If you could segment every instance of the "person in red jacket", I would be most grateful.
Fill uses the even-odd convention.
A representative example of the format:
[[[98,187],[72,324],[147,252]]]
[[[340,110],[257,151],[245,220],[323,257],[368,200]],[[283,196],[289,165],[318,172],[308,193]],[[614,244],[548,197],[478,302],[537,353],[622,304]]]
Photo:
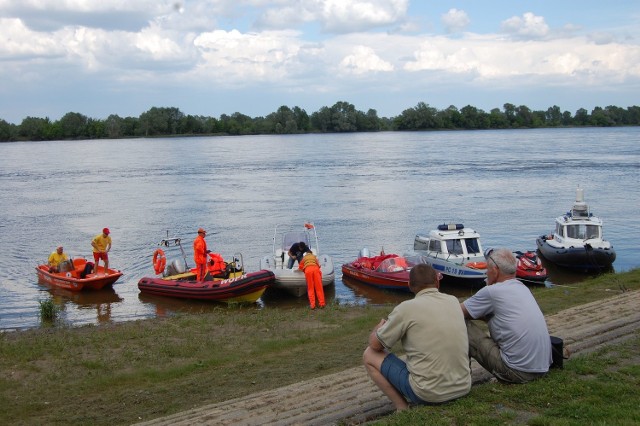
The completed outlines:
[[[316,297],[320,308],[325,308],[325,300],[322,282],[322,276],[318,259],[311,251],[308,247],[307,250],[299,264],[299,269],[303,270],[304,272],[307,285],[308,296],[311,309],[315,309],[316,305]]]
[[[194,261],[196,265],[196,280],[200,282],[204,281],[205,276],[207,272],[207,252],[208,254],[207,245],[205,239],[206,235],[206,231],[202,228],[198,228],[198,235],[194,241],[193,245],[194,255]]]

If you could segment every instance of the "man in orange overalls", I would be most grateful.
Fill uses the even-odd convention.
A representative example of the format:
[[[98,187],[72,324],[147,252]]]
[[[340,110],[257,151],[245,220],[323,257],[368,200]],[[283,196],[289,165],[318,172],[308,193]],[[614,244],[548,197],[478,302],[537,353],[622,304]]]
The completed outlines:
[[[206,232],[203,228],[198,228],[198,235],[194,241],[193,245],[194,255],[194,261],[196,265],[196,280],[200,282],[204,281],[205,276],[207,272],[207,245],[205,240]]]
[[[325,300],[322,282],[322,275],[317,257],[313,254],[309,248],[307,250],[299,264],[299,269],[303,270],[307,284],[308,296],[311,309],[315,309],[316,305],[316,298],[317,296],[319,308],[325,308]]]

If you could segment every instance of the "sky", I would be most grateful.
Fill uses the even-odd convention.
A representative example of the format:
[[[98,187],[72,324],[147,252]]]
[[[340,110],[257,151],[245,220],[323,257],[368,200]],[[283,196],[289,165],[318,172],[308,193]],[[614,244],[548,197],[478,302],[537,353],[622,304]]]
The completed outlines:
[[[70,111],[101,120],[113,114],[123,117],[136,117],[153,107],[175,107],[186,114],[213,117],[238,112],[253,117],[266,116],[282,106],[299,107],[311,113],[340,101],[351,103],[360,111],[376,110],[379,117],[394,117],[422,102],[438,109],[471,105],[487,112],[508,103],[541,111],[555,105],[574,114],[580,108],[640,105],[640,1],[634,0],[597,1],[593,0],[458,0],[59,0],[0,0],[0,118],[17,125],[27,116],[58,120]]]

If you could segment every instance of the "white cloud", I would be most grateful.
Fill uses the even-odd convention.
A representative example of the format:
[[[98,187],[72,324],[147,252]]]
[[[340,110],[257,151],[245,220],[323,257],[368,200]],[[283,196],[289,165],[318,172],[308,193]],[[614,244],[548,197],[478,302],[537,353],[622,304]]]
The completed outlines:
[[[504,32],[525,38],[541,38],[547,36],[549,33],[549,27],[546,23],[544,17],[537,16],[530,12],[526,12],[522,17],[515,16],[503,21],[501,27]]]
[[[412,72],[427,71],[442,71],[456,73],[466,73],[478,80],[497,79],[507,80],[516,76],[564,77],[574,84],[593,84],[595,76],[618,81],[628,76],[640,79],[640,46],[619,44],[595,45],[585,38],[574,38],[550,41],[512,41],[496,37],[467,37],[461,40],[453,40],[443,37],[434,37],[423,43],[414,53],[414,59],[406,64],[405,69]]]
[[[447,33],[452,33],[459,32],[463,30],[469,25],[470,21],[467,15],[464,11],[453,8],[441,17],[442,21],[445,26]]]
[[[297,25],[304,23],[317,22],[326,32],[343,33],[355,32],[375,28],[395,25],[405,20],[408,7],[409,0],[311,0],[297,2],[267,9],[258,20],[258,28],[285,28],[292,24]]]
[[[389,72],[394,70],[394,66],[390,63],[381,59],[375,52],[373,48],[366,46],[355,46],[353,49],[353,53],[345,57],[340,63],[340,68],[347,73],[359,75],[371,72]]]

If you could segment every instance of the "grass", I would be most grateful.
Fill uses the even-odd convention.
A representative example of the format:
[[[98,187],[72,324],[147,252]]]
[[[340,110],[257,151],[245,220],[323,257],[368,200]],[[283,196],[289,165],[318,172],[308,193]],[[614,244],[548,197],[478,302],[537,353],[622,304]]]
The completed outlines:
[[[311,311],[305,308],[252,310],[221,307],[209,313],[78,328],[52,327],[0,334],[0,424],[79,424],[110,425],[129,424],[286,385],[360,365],[370,330],[393,306],[348,307],[333,304],[322,310]],[[384,424],[409,424],[415,415],[420,423],[449,424],[485,424],[506,423],[553,424],[606,423],[599,411],[624,423],[638,418],[638,407],[625,405],[627,388],[638,389],[638,339],[594,356],[572,358],[564,370],[555,372],[547,379],[532,384],[511,387],[492,383],[475,386],[470,396],[438,408],[440,414],[433,416],[434,409],[419,409],[385,418]],[[640,269],[621,274],[607,275],[578,284],[573,288],[532,289],[545,314],[551,314],[568,307],[601,299],[618,294],[624,289],[640,289]],[[627,360],[635,353],[636,362],[630,365]]]
[[[588,424],[611,425],[636,425],[640,423],[640,408],[637,402],[637,393],[640,386],[640,366],[637,361],[640,350],[640,333],[633,338],[619,345],[605,347],[596,352],[573,359],[561,370],[554,370],[544,379],[524,385],[508,385],[497,383],[487,383],[475,386],[467,397],[438,407],[417,407],[408,412],[398,413],[378,421],[377,425],[398,425],[419,424],[442,425],[468,424],[481,425],[512,424],[543,425],[583,425]]]
[[[47,299],[39,301],[40,309],[40,316],[41,320],[45,323],[54,323],[58,318],[60,308],[57,306],[52,298]]]

